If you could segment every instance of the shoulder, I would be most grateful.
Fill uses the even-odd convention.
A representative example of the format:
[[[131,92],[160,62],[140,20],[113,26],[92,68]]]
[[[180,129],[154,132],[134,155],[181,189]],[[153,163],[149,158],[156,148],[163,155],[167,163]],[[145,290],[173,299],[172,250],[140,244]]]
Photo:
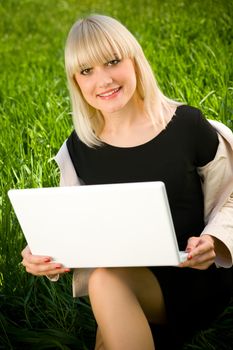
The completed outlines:
[[[182,120],[188,122],[194,122],[204,118],[205,120],[205,118],[202,113],[201,110],[193,106],[187,105],[180,105],[182,106],[178,106],[176,111],[175,114],[177,116]]]
[[[214,120],[209,120],[209,122],[215,129],[224,139],[229,145],[232,151],[233,151],[233,133],[231,129],[221,122]]]
[[[211,124],[206,117],[205,117],[200,109],[193,106],[187,105],[182,105],[177,108],[175,115],[180,124],[180,126],[186,129],[190,129],[191,132],[195,134],[195,132],[200,133],[198,132],[206,131],[205,130],[215,134],[216,132],[215,128]]]
[[[183,104],[179,106],[178,106],[176,110],[176,114],[179,113],[181,115],[189,115],[193,116],[191,115],[196,115],[200,114],[201,110],[193,106]]]

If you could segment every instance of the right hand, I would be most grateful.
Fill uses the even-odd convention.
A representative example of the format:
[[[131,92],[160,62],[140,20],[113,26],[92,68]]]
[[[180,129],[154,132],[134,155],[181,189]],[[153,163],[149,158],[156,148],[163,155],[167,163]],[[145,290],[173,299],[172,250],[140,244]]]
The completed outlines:
[[[33,274],[31,275],[39,276],[43,276],[45,275],[50,276],[59,274],[70,271],[70,269],[66,268],[63,267],[62,264],[57,263],[53,263],[51,258],[47,256],[42,256],[32,255],[29,246],[26,246],[21,253],[22,257],[23,257],[22,264],[25,268],[27,272]]]

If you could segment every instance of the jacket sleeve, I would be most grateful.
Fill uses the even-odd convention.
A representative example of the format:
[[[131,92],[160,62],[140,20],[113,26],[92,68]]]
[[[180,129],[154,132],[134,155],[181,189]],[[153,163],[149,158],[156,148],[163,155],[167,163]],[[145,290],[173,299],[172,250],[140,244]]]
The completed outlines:
[[[59,168],[60,172],[60,186],[76,186],[81,184],[81,180],[78,177],[76,173],[71,159],[67,148],[66,141],[65,141],[57,154],[54,158]]]
[[[202,233],[203,234],[209,234],[221,241],[225,249],[217,252],[216,263],[218,266],[227,267],[231,267],[233,262],[233,151],[231,142],[229,143],[220,133],[218,134],[219,140],[219,146],[214,160],[203,167],[197,169],[201,178],[204,197],[204,208],[206,225]]]

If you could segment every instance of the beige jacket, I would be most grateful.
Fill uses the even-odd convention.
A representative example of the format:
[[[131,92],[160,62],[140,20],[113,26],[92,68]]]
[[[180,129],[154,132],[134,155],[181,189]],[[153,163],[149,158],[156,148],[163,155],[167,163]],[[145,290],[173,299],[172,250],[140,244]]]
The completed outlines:
[[[219,139],[219,144],[215,159],[203,167],[198,168],[198,172],[202,181],[202,185],[204,196],[204,210],[206,227],[201,234],[208,233],[222,241],[229,251],[229,257],[218,255],[216,258],[216,265],[222,267],[231,267],[233,263],[233,135],[230,129],[220,122],[210,120],[210,122],[217,131]],[[60,170],[60,186],[76,186],[82,184],[75,171],[67,149],[65,141],[55,158]],[[88,295],[87,286],[87,282],[90,274],[93,269],[74,269],[73,278],[73,297]],[[57,281],[59,275],[50,280]]]

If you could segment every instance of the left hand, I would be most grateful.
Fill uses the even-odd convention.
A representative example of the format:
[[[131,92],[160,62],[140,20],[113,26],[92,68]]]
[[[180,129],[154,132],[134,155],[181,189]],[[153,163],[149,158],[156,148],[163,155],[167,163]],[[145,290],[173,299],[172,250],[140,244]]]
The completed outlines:
[[[216,255],[214,247],[214,239],[211,235],[205,234],[199,237],[190,237],[188,241],[187,246],[185,251],[188,253],[188,257],[186,261],[180,264],[179,263],[179,267],[189,267],[201,270],[204,270],[214,263]]]

